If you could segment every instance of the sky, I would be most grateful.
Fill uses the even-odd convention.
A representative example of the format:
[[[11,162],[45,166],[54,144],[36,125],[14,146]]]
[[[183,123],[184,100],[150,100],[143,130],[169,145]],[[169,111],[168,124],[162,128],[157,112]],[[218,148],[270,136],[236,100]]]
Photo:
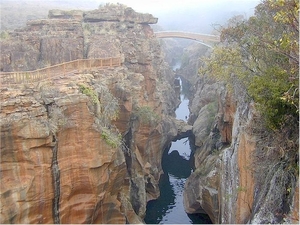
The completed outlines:
[[[235,15],[242,15],[246,18],[253,15],[255,6],[259,4],[260,0],[138,0],[101,0],[102,2],[121,3],[133,8],[137,12],[149,13],[158,18],[158,25],[165,29],[180,30],[185,29],[186,31],[211,33],[213,29],[213,24],[223,24],[230,18]]]
[[[195,7],[196,6],[201,6],[204,8],[210,8],[215,7],[219,5],[223,5],[234,8],[236,7],[240,7],[242,5],[246,5],[250,3],[258,4],[260,0],[111,0],[105,1],[105,0],[102,2],[121,3],[127,5],[140,12],[146,12],[153,13],[158,12],[158,13],[178,10],[187,9],[191,9]],[[237,2],[241,2],[238,5]]]
[[[33,3],[36,6],[47,7],[50,9],[54,8],[69,9],[82,9],[89,10],[98,8],[101,5],[107,3],[119,3],[124,4],[138,12],[145,13],[149,13],[158,18],[158,27],[164,30],[183,30],[192,32],[211,33],[213,29],[213,24],[224,24],[230,17],[237,15],[242,15],[247,18],[253,14],[255,6],[259,4],[260,0],[0,0],[0,6],[4,5],[6,2],[22,4],[25,6],[29,2]]]

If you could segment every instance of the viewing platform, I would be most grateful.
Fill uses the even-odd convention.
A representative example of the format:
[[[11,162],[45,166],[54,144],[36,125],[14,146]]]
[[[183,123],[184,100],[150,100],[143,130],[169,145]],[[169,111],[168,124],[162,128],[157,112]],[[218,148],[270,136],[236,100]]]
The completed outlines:
[[[3,87],[3,85],[9,85],[29,83],[36,82],[44,80],[51,79],[58,76],[65,76],[78,71],[78,72],[87,69],[116,67],[121,65],[121,60],[120,56],[115,58],[108,58],[86,59],[79,59],[72,61],[62,63],[36,70],[32,71],[24,71],[4,72],[0,72],[0,83]]]

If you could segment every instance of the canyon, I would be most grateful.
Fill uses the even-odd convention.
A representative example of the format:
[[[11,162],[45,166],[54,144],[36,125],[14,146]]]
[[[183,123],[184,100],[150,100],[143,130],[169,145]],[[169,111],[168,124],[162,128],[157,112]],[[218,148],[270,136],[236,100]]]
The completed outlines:
[[[249,100],[243,89],[238,85],[230,89],[226,88],[224,82],[217,81],[206,75],[198,75],[198,69],[201,64],[200,58],[209,54],[210,50],[203,46],[195,44],[184,49],[183,55],[188,56],[187,60],[177,72],[189,85],[192,93],[189,106],[190,110],[189,124],[193,125],[192,131],[195,137],[194,164],[194,171],[186,182],[184,190],[184,202],[186,213],[208,213],[213,223],[279,223],[298,223],[299,219],[297,215],[299,211],[299,184],[296,169],[291,167],[284,169],[280,161],[283,157],[279,147],[274,147],[274,140],[284,140],[285,137],[268,133],[265,127],[260,126],[261,115],[255,108],[253,101]],[[297,149],[297,143],[289,143]],[[285,146],[276,142],[276,146]],[[295,155],[293,160],[297,160],[297,155]]]
[[[291,173],[292,168],[287,169],[275,160],[266,165],[267,158],[281,158],[281,151],[265,151],[262,140],[273,141],[274,137],[268,134],[259,125],[259,114],[252,103],[239,87],[229,91],[223,83],[204,76],[198,76],[199,57],[210,53],[208,48],[198,44],[185,48],[186,59],[177,73],[190,84],[190,114],[188,123],[175,119],[175,110],[180,102],[175,83],[175,74],[169,65],[175,61],[173,51],[178,51],[178,46],[158,41],[150,25],[158,22],[152,15],[138,13],[123,5],[108,4],[91,11],[76,11],[50,10],[47,19],[28,21],[27,26],[9,33],[1,42],[1,71],[27,71],[78,59],[121,57],[121,66],[96,69],[85,69],[63,76],[59,74],[51,79],[17,85],[1,85],[1,223],[144,223],[147,202],[160,196],[159,180],[163,172],[161,163],[164,149],[174,140],[189,136],[194,138],[195,149],[193,153],[194,169],[184,188],[184,206],[187,213],[207,213],[213,223],[258,223],[273,222],[298,223],[299,201],[299,191],[298,178]],[[261,139],[262,133],[267,138]]]
[[[179,103],[173,87],[172,71],[163,60],[158,40],[154,36],[149,24],[158,20],[149,14],[138,14],[130,8],[119,5],[108,5],[96,10],[87,12],[53,10],[49,12],[49,19],[45,19],[28,22],[27,27],[10,33],[8,38],[1,41],[1,71],[32,70],[76,59],[93,58],[122,57],[122,65],[118,67],[80,71],[64,76],[59,75],[52,79],[18,85],[1,86],[1,93],[1,223],[141,223],[145,212],[147,201],[159,195],[158,182],[161,172],[161,158],[163,149],[178,133],[177,123],[173,116],[175,107]]]

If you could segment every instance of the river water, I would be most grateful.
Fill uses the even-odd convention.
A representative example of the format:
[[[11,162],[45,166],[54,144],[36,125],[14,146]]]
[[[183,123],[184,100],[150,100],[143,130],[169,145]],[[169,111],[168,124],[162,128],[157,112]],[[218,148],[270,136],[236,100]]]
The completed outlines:
[[[184,138],[172,143],[170,149],[164,150],[169,154],[164,154],[162,161],[162,165],[164,173],[161,177],[159,185],[161,194],[159,198],[148,202],[146,212],[145,223],[150,224],[207,224],[211,222],[208,216],[204,214],[188,214],[184,211],[183,200],[183,193],[184,185],[186,180],[192,172],[192,167],[189,159],[191,152],[190,144],[188,138]],[[181,93],[181,103],[176,111],[176,118],[181,119],[186,121],[189,115],[188,103],[189,103],[188,99]]]

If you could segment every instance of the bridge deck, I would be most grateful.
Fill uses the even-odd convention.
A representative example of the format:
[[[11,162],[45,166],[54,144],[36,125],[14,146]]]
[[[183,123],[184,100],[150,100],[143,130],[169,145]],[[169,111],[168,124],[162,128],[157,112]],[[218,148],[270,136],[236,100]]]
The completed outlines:
[[[217,43],[215,42],[220,42],[220,37],[216,35],[203,34],[197,33],[188,32],[174,31],[162,31],[160,32],[155,32],[156,37],[159,38],[183,38],[195,40],[202,42],[212,42]]]

